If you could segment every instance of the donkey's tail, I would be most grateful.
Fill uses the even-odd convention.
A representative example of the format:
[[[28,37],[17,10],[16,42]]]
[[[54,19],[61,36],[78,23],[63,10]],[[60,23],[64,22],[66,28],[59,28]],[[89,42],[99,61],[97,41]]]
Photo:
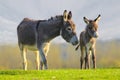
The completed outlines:
[[[79,43],[75,49],[75,50],[79,50],[78,49],[80,45]]]

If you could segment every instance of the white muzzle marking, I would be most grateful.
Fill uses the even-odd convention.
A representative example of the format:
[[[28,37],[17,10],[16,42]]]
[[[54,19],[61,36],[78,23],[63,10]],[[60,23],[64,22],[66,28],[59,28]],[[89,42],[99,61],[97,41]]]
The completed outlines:
[[[99,36],[98,32],[94,32],[94,37],[98,37]]]
[[[77,37],[75,35],[71,38],[70,43],[75,44],[76,40],[77,42]]]

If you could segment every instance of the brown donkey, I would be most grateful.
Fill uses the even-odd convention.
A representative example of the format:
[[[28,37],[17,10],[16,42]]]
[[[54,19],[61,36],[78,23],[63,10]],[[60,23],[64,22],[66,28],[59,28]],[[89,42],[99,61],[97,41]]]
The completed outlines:
[[[81,65],[80,63],[81,69],[83,68],[84,56],[84,51],[86,53],[85,58],[85,69],[88,68],[89,70],[90,64],[90,51],[92,54],[93,68],[96,68],[96,56],[95,49],[96,39],[98,36],[98,31],[97,33],[98,27],[98,22],[100,19],[101,15],[100,15],[94,20],[89,20],[85,17],[83,18],[85,22],[87,25],[85,31],[82,31],[80,35],[80,42],[76,48],[76,51],[79,47],[80,45],[81,55],[80,59]]]

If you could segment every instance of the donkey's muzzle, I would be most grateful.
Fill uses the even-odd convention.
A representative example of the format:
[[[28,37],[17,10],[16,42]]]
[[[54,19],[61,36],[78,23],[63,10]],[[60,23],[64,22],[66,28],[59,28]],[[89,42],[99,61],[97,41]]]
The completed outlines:
[[[78,43],[78,39],[76,35],[75,35],[71,38],[70,43],[73,45],[77,45]]]
[[[76,42],[72,44],[74,45],[77,45],[78,43],[78,41],[74,41]]]
[[[94,37],[97,38],[98,38],[99,35],[98,32],[94,32]]]

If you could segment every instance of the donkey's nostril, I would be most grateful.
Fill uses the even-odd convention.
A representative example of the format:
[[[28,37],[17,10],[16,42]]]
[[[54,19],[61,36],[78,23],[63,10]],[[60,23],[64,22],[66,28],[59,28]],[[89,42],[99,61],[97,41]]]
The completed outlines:
[[[78,44],[78,41],[74,42],[77,44]]]

